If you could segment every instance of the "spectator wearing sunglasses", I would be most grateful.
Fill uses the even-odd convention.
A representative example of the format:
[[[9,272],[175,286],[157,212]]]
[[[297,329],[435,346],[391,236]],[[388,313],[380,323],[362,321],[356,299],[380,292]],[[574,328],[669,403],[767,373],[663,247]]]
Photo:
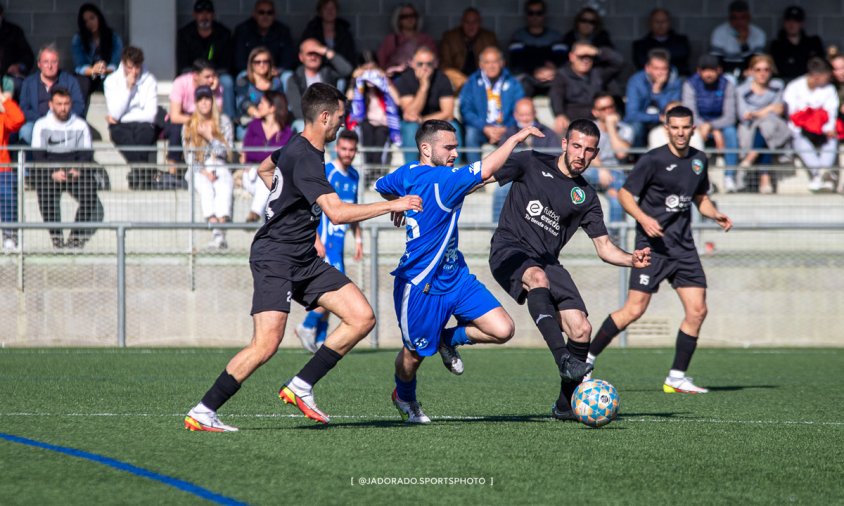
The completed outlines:
[[[525,4],[526,26],[517,30],[512,36],[508,49],[509,55],[507,59],[510,63],[511,72],[521,82],[527,96],[544,95],[548,93],[558,67],[565,63],[567,48],[563,43],[561,33],[554,29],[546,26],[546,3],[542,0],[528,0]]]
[[[426,47],[436,54],[437,48],[434,39],[422,31],[423,18],[412,3],[405,3],[396,7],[391,18],[392,33],[384,37],[377,51],[377,60],[380,67],[385,70],[388,76],[393,76],[405,70],[419,47]]]
[[[257,47],[266,47],[270,52],[275,65],[274,74],[278,75],[284,71],[292,71],[298,64],[296,60],[296,47],[288,27],[276,19],[274,3],[270,0],[258,0],[255,4],[250,18],[240,24],[235,28],[233,37],[234,45],[233,71],[237,74],[247,69],[250,52]]]
[[[285,87],[290,109],[295,119],[304,121],[301,98],[307,88],[314,83],[324,83],[339,88],[346,88],[339,83],[346,76],[350,76],[354,69],[350,63],[342,56],[333,50],[328,48],[315,39],[306,39],[300,44],[299,59],[302,64],[288,79]]]

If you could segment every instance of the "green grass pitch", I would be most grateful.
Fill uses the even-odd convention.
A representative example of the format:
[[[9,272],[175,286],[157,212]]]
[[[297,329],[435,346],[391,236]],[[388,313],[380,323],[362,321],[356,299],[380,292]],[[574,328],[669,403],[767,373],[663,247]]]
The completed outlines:
[[[328,427],[314,425],[277,399],[278,387],[308,360],[304,352],[284,350],[246,382],[240,393],[221,409],[221,419],[242,429],[237,434],[192,433],[182,429],[182,418],[215,379],[235,350],[215,349],[0,349],[0,433],[98,454],[199,486],[238,501],[253,504],[539,504],[844,504],[844,349],[700,349],[689,372],[712,393],[696,396],[662,393],[661,384],[672,357],[671,349],[610,349],[600,358],[595,376],[613,383],[620,392],[622,418],[601,429],[551,419],[548,412],[560,385],[548,350],[462,348],[467,371],[459,378],[447,373],[436,356],[424,364],[419,375],[419,399],[434,422],[428,426],[403,426],[389,399],[395,350],[352,352],[316,388],[317,402],[333,419]],[[4,504],[191,504],[205,501],[173,487],[83,459],[0,439],[0,502]],[[376,484],[399,479],[403,484]]]

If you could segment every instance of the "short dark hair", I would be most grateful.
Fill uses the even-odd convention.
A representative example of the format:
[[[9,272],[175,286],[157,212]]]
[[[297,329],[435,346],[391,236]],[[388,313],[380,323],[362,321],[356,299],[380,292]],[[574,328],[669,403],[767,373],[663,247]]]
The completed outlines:
[[[456,132],[455,127],[450,122],[442,120],[427,120],[417,130],[415,137],[416,144],[418,149],[421,149],[421,144],[426,142],[430,143],[436,134],[441,131]]]
[[[67,88],[60,86],[56,86],[51,89],[50,94],[51,100],[56,96],[71,98],[70,92]]]
[[[613,95],[609,93],[605,92],[598,92],[593,96],[592,103],[594,108],[594,105],[597,101],[602,99],[609,98],[613,100],[613,104],[615,105],[615,99]]]
[[[831,73],[832,69],[830,65],[826,60],[819,57],[811,57],[807,63],[807,70],[809,74],[824,74]]]
[[[665,114],[665,123],[668,124],[671,118],[693,118],[694,116],[692,110],[682,105],[678,105],[668,110]]]
[[[354,130],[345,129],[340,132],[338,136],[338,140],[343,139],[351,141],[357,143],[359,142],[359,138],[357,134]]]
[[[670,53],[666,49],[660,48],[654,48],[647,52],[647,63],[651,63],[650,62],[655,59],[662,60],[670,65],[671,58]]]
[[[740,13],[749,12],[749,6],[747,2],[743,0],[734,0],[729,4],[728,9],[728,13]]]
[[[131,63],[135,66],[141,66],[144,62],[144,54],[141,48],[133,46],[126,46],[123,50],[121,56],[121,61],[127,61]]]
[[[193,63],[191,68],[192,72],[199,74],[205,70],[210,69],[216,71],[216,69],[212,63],[208,60],[204,58],[197,58]]]
[[[524,10],[525,14],[527,14],[531,6],[539,5],[542,7],[543,11],[547,10],[546,4],[544,0],[527,0],[524,5]]]
[[[570,140],[572,132],[579,132],[586,136],[593,137],[600,139],[600,131],[595,123],[590,119],[577,119],[571,122],[566,133],[565,138],[567,142]]]
[[[466,15],[467,14],[472,13],[476,14],[480,16],[481,14],[479,10],[475,7],[469,7],[465,8],[461,16],[462,17]]]
[[[320,113],[328,111],[332,115],[339,107],[339,102],[345,102],[346,98],[337,88],[325,83],[314,83],[308,87],[302,95],[301,102],[304,119],[306,123],[312,123],[316,121]]]

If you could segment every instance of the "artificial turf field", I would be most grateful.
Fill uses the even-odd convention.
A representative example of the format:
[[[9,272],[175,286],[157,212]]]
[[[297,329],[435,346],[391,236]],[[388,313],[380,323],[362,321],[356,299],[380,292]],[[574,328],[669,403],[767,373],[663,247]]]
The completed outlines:
[[[317,402],[333,419],[328,427],[317,426],[277,400],[280,383],[296,372],[309,356],[302,352],[283,350],[247,381],[237,396],[221,409],[221,419],[242,429],[237,433],[193,433],[182,429],[183,414],[199,399],[235,351],[219,349],[3,349],[0,358],[0,504],[189,504],[205,502],[190,485],[218,494],[212,500],[258,504],[460,504],[464,503],[661,504],[844,504],[844,349],[698,350],[690,373],[713,392],[697,396],[661,393],[661,384],[673,350],[609,349],[600,359],[595,377],[612,382],[620,392],[622,418],[601,429],[550,419],[549,410],[560,384],[547,349],[462,349],[467,371],[460,378],[447,373],[436,356],[424,364],[419,374],[419,400],[434,422],[428,426],[403,426],[389,399],[395,350],[353,352],[315,388]],[[135,474],[77,456],[33,446],[37,442],[83,451],[134,466]],[[164,475],[163,482],[138,476],[139,469]],[[387,479],[409,484],[369,485]]]

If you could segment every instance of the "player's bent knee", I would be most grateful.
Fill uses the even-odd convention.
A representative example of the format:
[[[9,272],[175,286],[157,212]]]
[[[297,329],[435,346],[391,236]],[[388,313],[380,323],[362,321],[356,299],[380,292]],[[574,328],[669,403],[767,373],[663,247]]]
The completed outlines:
[[[544,271],[537,267],[530,267],[525,273],[523,277],[523,281],[530,289],[541,288],[549,288],[550,286],[548,279]]]
[[[515,333],[515,326],[511,318],[508,317],[507,319],[499,322],[491,335],[495,340],[496,344],[502,344],[512,339]]]
[[[708,308],[704,305],[696,307],[690,309],[686,317],[689,321],[694,323],[701,324],[705,319],[708,313]]]

